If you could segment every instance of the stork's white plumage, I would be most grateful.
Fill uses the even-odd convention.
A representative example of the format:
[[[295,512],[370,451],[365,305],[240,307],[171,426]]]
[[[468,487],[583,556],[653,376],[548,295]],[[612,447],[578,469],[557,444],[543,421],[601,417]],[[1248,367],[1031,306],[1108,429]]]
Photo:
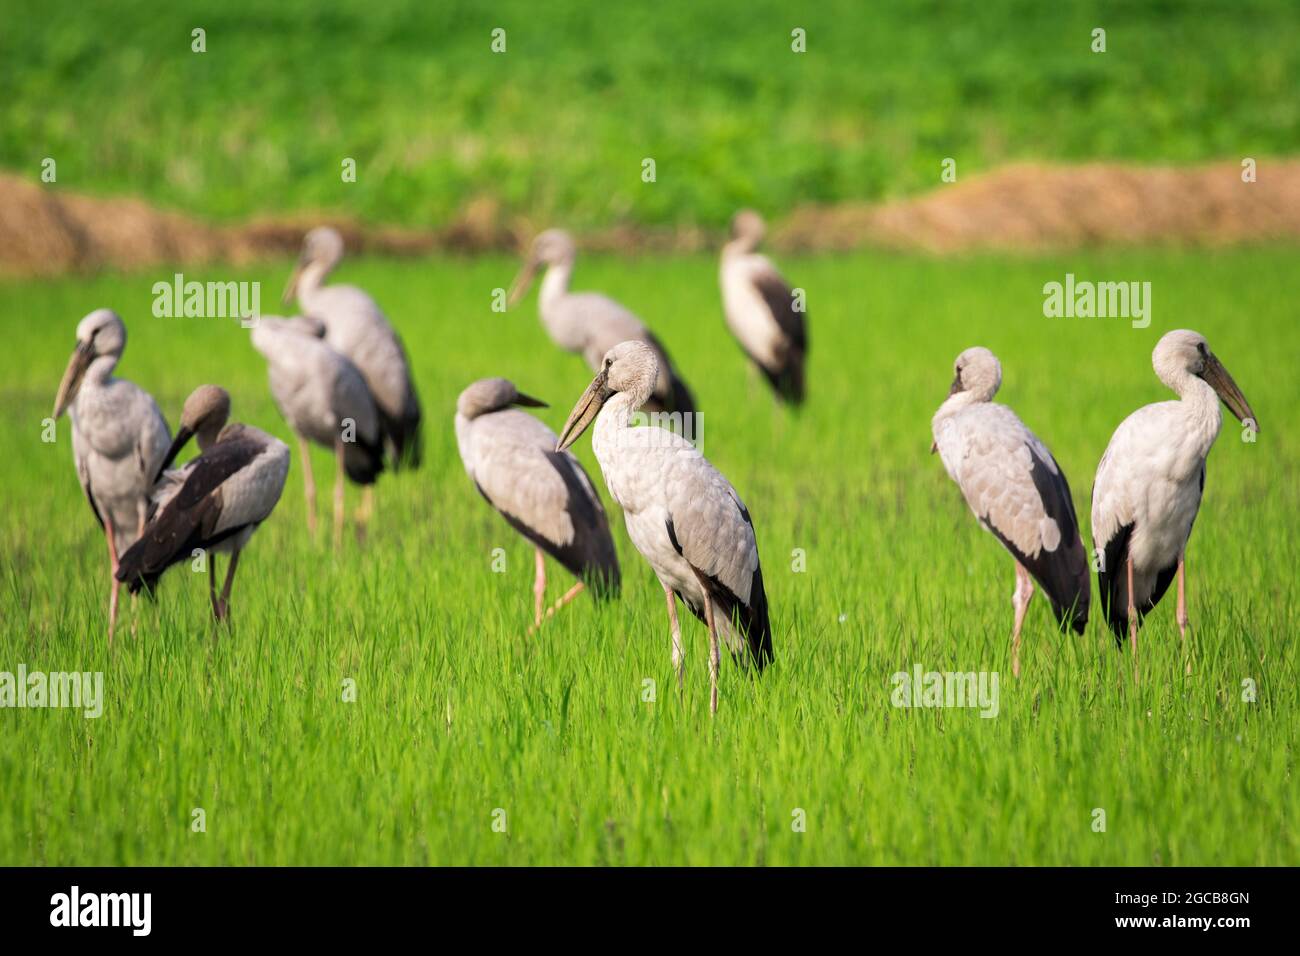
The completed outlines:
[[[602,294],[591,292],[570,292],[569,285],[577,255],[574,240],[564,230],[550,229],[537,236],[521,271],[512,285],[508,301],[514,305],[526,294],[537,269],[546,266],[546,271],[539,293],[539,312],[543,325],[554,342],[563,349],[582,355],[592,370],[599,369],[606,353],[617,344],[631,340],[642,341],[655,352],[659,371],[646,407],[650,410],[689,415],[695,412],[694,400],[690,390],[673,365],[663,345],[639,318],[619,303]]]
[[[372,297],[360,288],[344,284],[324,285],[324,281],[343,256],[344,246],[341,236],[331,227],[319,227],[307,233],[299,260],[283,294],[286,305],[296,296],[304,315],[323,322],[325,341],[357,367],[372,395],[391,467],[419,466],[422,455],[421,411],[402,341]]]
[[[54,417],[58,418],[67,409],[71,421],[73,457],[80,483],[95,516],[105,532],[110,560],[109,638],[111,642],[117,618],[119,585],[116,575],[121,555],[138,539],[146,523],[149,493],[170,441],[167,425],[153,397],[131,382],[112,376],[125,347],[126,331],[122,319],[109,309],[98,309],[83,318],[76,329],[77,345],[68,363],[55,400]]]
[[[547,617],[572,600],[589,584],[597,598],[616,595],[621,581],[616,552],[601,500],[580,462],[569,452],[556,451],[557,437],[544,423],[515,406],[544,407],[544,403],[519,392],[512,382],[502,378],[488,378],[472,383],[458,397],[455,425],[458,447],[466,471],[482,497],[500,513],[513,528],[534,544],[536,555],[534,628],[543,621],[545,574],[543,551],[581,580],[547,611]]]
[[[760,669],[772,659],[772,634],[756,539],[750,515],[731,483],[688,441],[669,429],[630,427],[632,414],[650,398],[658,372],[656,352],[642,342],[628,341],[615,346],[604,357],[598,374],[575,406],[562,432],[556,450],[568,448],[595,419],[592,445],[611,495],[623,509],[630,540],[653,568],[665,592],[672,635],[672,656],[680,687],[683,677],[682,647],[674,594],[709,626],[710,710],[716,711],[720,637],[736,657],[749,659]]]
[[[279,410],[298,437],[310,532],[315,535],[315,487],[310,466],[307,439],[333,450],[337,464],[334,491],[334,546],[340,545],[344,516],[344,476],[363,487],[363,502],[357,517],[362,534],[371,509],[370,488],[384,468],[383,441],[380,419],[372,395],[357,367],[313,333],[312,320],[265,317],[259,318],[252,331],[253,346],[268,360],[270,387]]]
[[[204,385],[192,392],[184,406],[177,435],[161,467],[166,468],[194,435],[201,453],[181,468],[162,472],[153,493],[150,519],[140,539],[125,553],[115,576],[134,593],[145,587],[152,590],[163,573],[173,564],[190,560],[197,548],[207,554],[210,602],[216,621],[228,618],[231,588],[241,552],[261,522],[268,518],[281,496],[289,466],[289,446],[258,429],[238,423],[227,424],[230,407],[229,393],[216,385]],[[232,555],[220,597],[216,594],[217,552]]]
[[[1137,631],[1142,618],[1154,608],[1176,576],[1178,581],[1177,623],[1185,639],[1187,627],[1184,568],[1185,552],[1204,489],[1206,458],[1221,429],[1220,398],[1238,419],[1258,430],[1257,420],[1237,385],[1199,333],[1177,329],[1162,336],[1151,354],[1156,376],[1180,398],[1144,406],[1127,417],[1116,430],[1099,465],[1093,489],[1091,522],[1094,545],[1100,558],[1099,589],[1107,622],[1121,647],[1127,630],[1136,663]]]
[[[760,216],[752,210],[742,210],[733,219],[731,240],[723,248],[720,267],[720,281],[726,322],[741,347],[767,379],[778,397],[794,405],[802,404],[805,394],[805,365],[808,346],[806,316],[793,291],[769,259],[756,251],[765,234],[765,226]]]
[[[1046,592],[1058,623],[1082,634],[1087,620],[1090,601],[1090,573],[1067,480],[1048,449],[1009,408],[991,401],[1001,385],[1001,365],[991,351],[976,346],[961,353],[954,362],[955,376],[948,396],[933,418],[933,450],[937,450],[950,477],[956,482],[980,524],[997,538],[1016,561],[1016,586],[1013,597],[1012,669],[1017,677],[1020,671],[1019,650],[1022,625],[1036,582]]]

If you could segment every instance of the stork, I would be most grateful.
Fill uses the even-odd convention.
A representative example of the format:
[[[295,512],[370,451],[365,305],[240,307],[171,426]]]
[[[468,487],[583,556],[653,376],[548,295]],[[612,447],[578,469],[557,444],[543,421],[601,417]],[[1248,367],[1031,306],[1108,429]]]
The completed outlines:
[[[520,272],[511,287],[508,302],[513,307],[526,294],[538,269],[544,266],[546,270],[539,292],[539,312],[543,326],[556,344],[567,351],[582,355],[592,370],[598,370],[608,350],[627,339],[645,342],[655,353],[659,372],[645,407],[652,412],[680,413],[685,420],[696,411],[692,393],[673,365],[661,343],[640,319],[619,303],[602,294],[591,292],[570,292],[569,285],[576,259],[576,246],[570,235],[563,230],[551,229],[537,235]]]
[[[657,352],[642,341],[626,341],[606,352],[598,373],[574,407],[560,435],[556,450],[568,449],[595,420],[592,444],[611,496],[623,509],[630,540],[655,571],[665,594],[671,634],[673,663],[680,690],[684,676],[683,652],[675,598],[679,598],[709,628],[710,712],[717,713],[720,637],[738,660],[748,659],[760,671],[772,658],[772,635],[755,531],[748,511],[730,482],[684,437],[668,429],[630,427],[633,413],[651,397],[659,373]]]
[[[76,329],[77,345],[67,365],[55,399],[53,416],[56,420],[67,410],[71,421],[73,457],[80,484],[94,515],[105,532],[110,562],[110,588],[108,638],[111,643],[117,619],[120,584],[116,576],[121,555],[138,539],[146,524],[150,489],[171,440],[167,425],[154,399],[132,382],[112,376],[126,345],[126,329],[119,315],[108,309],[99,309],[83,317]]]
[[[337,230],[324,225],[307,232],[300,256],[282,297],[286,305],[296,297],[304,314],[323,323],[325,342],[356,366],[372,396],[379,418],[379,424],[391,467],[419,467],[422,455],[421,410],[403,343],[373,298],[356,286],[336,284],[325,286],[323,282],[342,258],[345,246]],[[363,493],[367,515],[371,506],[369,485]]]
[[[487,378],[472,383],[458,397],[455,425],[458,447],[466,472],[481,495],[513,528],[535,545],[534,629],[542,624],[546,581],[544,554],[549,554],[579,580],[546,613],[547,618],[574,599],[589,584],[598,598],[618,594],[620,571],[608,521],[600,499],[583,467],[571,453],[556,451],[557,436],[541,421],[517,407],[545,407],[545,403],[520,393],[512,382],[503,378]]]
[[[224,388],[206,384],[193,391],[184,404],[178,431],[165,457],[152,498],[151,518],[138,541],[124,554],[115,579],[126,584],[133,595],[143,587],[152,592],[164,571],[175,564],[190,559],[197,548],[207,555],[210,603],[216,622],[228,619],[231,589],[240,554],[261,522],[265,521],[281,497],[289,466],[289,446],[260,430],[240,423],[227,424],[231,398]],[[182,468],[166,470],[190,439],[195,436],[201,453]],[[231,555],[220,598],[216,595],[217,552]]]
[[[1067,479],[1044,443],[1006,406],[991,402],[1001,383],[1001,365],[987,348],[975,347],[962,352],[954,362],[955,376],[948,396],[932,419],[933,451],[938,451],[948,475],[955,481],[982,528],[991,532],[1015,559],[1016,583],[1013,598],[1012,673],[1020,675],[1020,642],[1023,622],[1037,582],[1049,599],[1057,624],[1083,634],[1090,606],[1090,572]]]
[[[1158,604],[1176,575],[1177,581],[1176,623],[1185,642],[1188,626],[1185,586],[1185,551],[1204,491],[1206,458],[1222,427],[1220,399],[1241,422],[1257,432],[1257,420],[1245,397],[1201,334],[1188,330],[1175,330],[1164,335],[1153,349],[1152,365],[1159,380],[1178,395],[1178,400],[1149,404],[1133,412],[1117,427],[1100,462],[1093,487],[1091,522],[1095,552],[1100,559],[1099,590],[1106,619],[1121,650],[1126,631],[1137,667],[1137,632],[1143,618]]]
[[[732,220],[732,240],[725,244],[721,255],[720,280],[726,321],[742,349],[767,379],[778,398],[796,407],[803,402],[805,394],[804,370],[808,347],[806,316],[800,301],[769,259],[756,251],[765,234],[765,224],[757,212],[742,209]]]
[[[344,476],[367,489],[384,469],[383,433],[373,397],[357,367],[313,333],[313,321],[263,316],[258,319],[252,330],[252,344],[268,360],[270,387],[277,406],[297,437],[302,461],[309,532],[316,536],[316,492],[309,459],[308,439],[332,450],[336,460],[333,539],[336,548],[340,545],[344,518]],[[357,516],[359,531],[363,534],[369,514],[366,498]]]

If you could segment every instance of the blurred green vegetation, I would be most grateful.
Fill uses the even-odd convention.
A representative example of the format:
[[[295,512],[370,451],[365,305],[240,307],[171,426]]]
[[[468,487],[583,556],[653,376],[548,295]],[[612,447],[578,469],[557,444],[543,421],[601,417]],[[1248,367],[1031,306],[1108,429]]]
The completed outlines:
[[[954,157],[961,176],[1013,159],[1188,161],[1292,153],[1300,142],[1300,5],[1291,0],[1055,4],[1038,0],[786,3],[769,0],[603,4],[504,0],[488,4],[326,0],[85,3],[53,0],[20,12],[13,0],[0,0],[0,166],[36,178],[44,156],[57,159],[58,187],[104,195],[129,193],[221,220],[308,209],[422,226],[444,223],[474,200],[489,200],[502,215],[570,225],[720,223],[740,204],[778,213],[800,202],[874,199],[937,185],[942,158]],[[357,182],[341,182],[342,158],[357,160]],[[791,30],[806,29],[807,53],[791,52]],[[1089,50],[1096,26],[1107,30],[1107,53]],[[491,31],[506,29],[507,53],[491,52]],[[640,181],[644,157],[657,160],[657,182]],[[191,30],[206,30],[206,53],[191,53]]]

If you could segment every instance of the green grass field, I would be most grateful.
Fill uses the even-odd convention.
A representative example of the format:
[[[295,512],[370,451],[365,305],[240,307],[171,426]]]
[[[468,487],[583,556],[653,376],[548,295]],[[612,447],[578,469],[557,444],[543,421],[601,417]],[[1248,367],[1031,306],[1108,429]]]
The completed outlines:
[[[221,220],[314,209],[423,227],[441,225],[472,201],[487,200],[507,220],[524,216],[536,226],[690,223],[719,227],[743,204],[779,217],[799,203],[873,199],[937,188],[943,158],[955,158],[961,178],[1015,159],[1176,163],[1289,155],[1300,151],[1300,103],[1293,86],[1300,69],[1300,8],[1291,0],[1229,0],[1045,3],[1035,0],[922,0],[864,5],[854,0],[792,6],[784,0],[596,4],[588,0],[370,3],[353,0],[190,0],[186,2],[45,0],[38,15],[8,17],[0,36],[0,165],[36,180],[46,157],[57,160],[57,188],[97,194],[130,194]],[[646,156],[658,164],[653,188],[640,180]],[[356,183],[341,182],[343,158],[357,160]],[[191,52],[191,31],[206,29],[206,53]],[[1093,29],[1107,30],[1106,53],[1091,52]],[[491,52],[492,29],[506,30],[506,53]],[[794,28],[806,30],[806,53],[791,52]]]
[[[107,565],[101,536],[76,484],[66,420],[52,445],[40,440],[79,317],[107,304],[125,316],[131,337],[119,372],[154,392],[174,428],[182,398],[203,381],[227,385],[238,417],[289,438],[270,400],[264,364],[234,321],[152,317],[151,275],[3,284],[0,414],[10,448],[0,463],[0,669],[104,671],[106,711],[97,721],[63,710],[0,710],[0,864],[1300,864],[1295,760],[1300,678],[1292,641],[1300,621],[1296,580],[1300,445],[1286,420],[1300,404],[1300,330],[1294,317],[1296,249],[1220,253],[1114,252],[1036,259],[925,259],[872,254],[785,261],[786,273],[809,292],[812,340],[809,407],[794,418],[749,383],[739,351],[722,326],[712,259],[583,259],[577,281],[624,299],[661,332],[705,409],[704,451],[735,483],[754,515],[773,614],[777,663],[756,683],[724,660],[719,714],[708,716],[704,626],[687,620],[688,692],[675,696],[661,592],[606,495],[625,572],[623,600],[600,609],[584,598],[530,639],[532,551],[479,497],[461,470],[451,426],[454,398],[470,379],[500,373],[553,405],[540,414],[557,428],[589,378],[582,362],[551,347],[536,319],[535,298],[508,316],[490,312],[491,290],[508,282],[514,261],[346,262],[339,278],[371,289],[405,336],[428,417],[426,468],[382,480],[371,539],[336,553],[307,539],[297,462],[278,510],[250,544],[234,589],[234,628],[213,642],[204,582],[183,565],[166,576],[156,605],[139,602],[110,652],[105,645]],[[1209,463],[1207,493],[1189,550],[1192,675],[1186,676],[1170,601],[1143,630],[1143,681],[1137,686],[1099,619],[1081,637],[1057,635],[1041,596],[1029,612],[1021,680],[1009,676],[1012,561],[978,526],[929,449],[929,418],[946,394],[955,353],[977,342],[997,351],[1006,370],[1001,395],[1047,441],[1069,477],[1085,531],[1092,473],[1114,426],[1137,405],[1169,397],[1149,367],[1159,334],[1183,325],[1203,331],[1253,403],[1263,431],[1247,445],[1230,416]],[[1154,322],[1142,331],[1121,320],[1043,318],[1041,286],[1065,275],[1152,281]],[[1000,714],[892,708],[890,675],[919,663],[927,669],[1001,672]],[[288,264],[220,277],[263,280],[268,302]],[[491,572],[494,547],[506,549],[507,573]],[[206,833],[191,831],[192,809],[206,811]],[[600,480],[585,436],[575,448]],[[356,680],[357,702],[341,701],[344,679]],[[807,552],[806,572],[792,572],[793,549]],[[658,701],[642,702],[645,679],[657,681]],[[1093,832],[1094,808],[1106,811],[1106,832]],[[568,583],[552,564],[551,598]],[[1258,684],[1257,701],[1242,701],[1244,680]],[[806,832],[791,829],[795,808],[806,812]]]

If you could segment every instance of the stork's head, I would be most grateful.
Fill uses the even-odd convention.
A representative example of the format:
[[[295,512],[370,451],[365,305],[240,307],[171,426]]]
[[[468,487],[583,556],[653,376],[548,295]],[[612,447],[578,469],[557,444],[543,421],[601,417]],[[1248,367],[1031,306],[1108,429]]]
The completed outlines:
[[[1197,377],[1209,384],[1224,403],[1240,421],[1251,421],[1258,432],[1258,422],[1246,399],[1225,367],[1210,349],[1204,336],[1192,330],[1175,330],[1165,334],[1158,342],[1152,353],[1153,368],[1162,382],[1181,395],[1189,375]]]
[[[568,231],[553,228],[544,231],[534,238],[521,270],[512,284],[508,297],[508,306],[515,306],[526,294],[538,269],[542,266],[552,266],[572,263],[576,257],[576,246]]]
[[[659,371],[658,360],[653,349],[644,342],[631,340],[616,345],[605,354],[601,368],[573,409],[560,435],[556,450],[564,450],[573,444],[589,426],[609,398],[617,394],[626,395],[631,409],[639,408],[652,394]]]
[[[314,267],[322,278],[330,272],[342,258],[344,250],[343,239],[336,229],[328,226],[312,228],[305,236],[301,252],[283,294],[282,300],[286,304],[294,300],[302,274],[310,267]]]
[[[990,401],[999,389],[1001,382],[1001,366],[995,355],[985,347],[972,347],[959,354],[954,363],[955,376],[950,389],[949,396],[964,392],[971,396],[971,401],[978,402]]]
[[[498,377],[481,379],[471,384],[460,393],[457,402],[457,413],[468,419],[473,419],[481,415],[501,410],[512,406],[535,407],[547,407],[545,402],[519,392],[513,382],[507,379]]]
[[[762,217],[755,211],[751,209],[743,209],[736,213],[731,222],[731,240],[741,242],[745,247],[750,249],[755,248],[760,244],[765,236],[766,228]]]
[[[115,364],[123,352],[126,341],[126,329],[120,317],[110,309],[98,309],[84,317],[78,324],[76,332],[76,346],[69,360],[57,393],[54,408],[54,416],[56,420],[74,399],[87,371],[96,359],[107,357]]]
[[[202,452],[216,442],[229,417],[231,403],[229,393],[222,387],[208,384],[200,386],[194,390],[186,400],[183,406],[178,430],[155,479],[157,481],[192,437],[197,435],[199,448]]]

